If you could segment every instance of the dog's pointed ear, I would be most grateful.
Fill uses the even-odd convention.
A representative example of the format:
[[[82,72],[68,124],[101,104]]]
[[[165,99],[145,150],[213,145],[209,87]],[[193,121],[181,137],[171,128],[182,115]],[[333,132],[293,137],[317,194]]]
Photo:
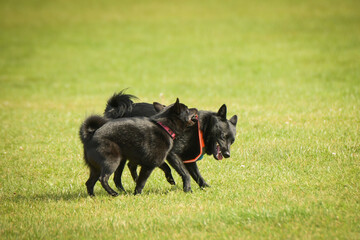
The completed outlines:
[[[234,124],[232,125],[236,126],[238,118],[237,119],[237,115],[233,115],[235,116],[232,116],[230,120],[229,120],[231,124]]]
[[[165,105],[163,105],[157,102],[153,102],[153,105],[156,111],[157,112],[158,112],[162,111],[165,107]]]
[[[177,98],[175,104],[174,102],[173,108],[174,112],[179,115],[181,112],[181,107],[179,102],[179,98]]]
[[[221,117],[222,120],[225,120],[226,119],[227,109],[226,105],[224,104],[223,104],[218,111],[217,115],[220,117]]]

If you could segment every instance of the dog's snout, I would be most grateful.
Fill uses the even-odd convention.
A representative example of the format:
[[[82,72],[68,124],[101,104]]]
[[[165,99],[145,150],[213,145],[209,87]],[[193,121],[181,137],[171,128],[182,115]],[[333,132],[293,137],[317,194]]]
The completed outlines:
[[[190,109],[189,110],[190,114],[194,115],[198,114],[198,110],[196,108],[192,108]]]
[[[223,156],[226,158],[229,158],[230,157],[230,153],[227,149],[227,151],[223,152]]]

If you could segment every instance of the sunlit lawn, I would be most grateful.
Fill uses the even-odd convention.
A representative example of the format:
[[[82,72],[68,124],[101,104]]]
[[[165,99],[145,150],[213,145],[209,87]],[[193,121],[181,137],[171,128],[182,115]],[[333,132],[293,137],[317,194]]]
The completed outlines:
[[[360,1],[111,1],[102,3],[94,1],[0,1],[0,239],[196,239],[360,239],[360,147],[359,140],[360,112]],[[131,195],[135,186],[128,171],[124,171],[123,182],[127,191],[116,198],[109,196],[98,182],[95,188],[96,198],[87,197],[85,183],[89,172],[84,163],[78,129],[84,118],[93,113],[102,114],[107,99],[115,92],[125,88],[145,102],[172,103],[177,97],[189,106],[204,110],[216,111],[224,102],[228,106],[228,118],[235,114],[239,117],[236,142],[232,147],[232,157],[219,162],[208,156],[199,162],[200,171],[211,187],[203,191],[192,181],[193,194],[183,194],[181,178],[173,171],[177,186],[170,186],[160,170],[154,171],[140,196]]]

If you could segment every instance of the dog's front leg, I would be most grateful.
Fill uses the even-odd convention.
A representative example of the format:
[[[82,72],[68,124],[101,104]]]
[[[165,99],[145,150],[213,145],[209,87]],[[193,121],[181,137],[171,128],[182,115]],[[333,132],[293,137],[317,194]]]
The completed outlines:
[[[169,166],[164,162],[158,167],[165,173],[165,176],[167,180],[171,185],[175,185],[176,184],[174,179],[171,173],[171,170]]]
[[[177,154],[170,152],[167,156],[166,158],[169,163],[177,172],[182,178],[183,182],[183,188],[184,192],[191,192],[191,182],[190,184],[191,179],[189,173],[181,159],[179,158]]]
[[[194,180],[196,181],[201,188],[210,187],[210,185],[206,183],[206,182],[203,177],[202,177],[200,173],[196,162],[192,162],[194,163],[186,163],[185,166]]]

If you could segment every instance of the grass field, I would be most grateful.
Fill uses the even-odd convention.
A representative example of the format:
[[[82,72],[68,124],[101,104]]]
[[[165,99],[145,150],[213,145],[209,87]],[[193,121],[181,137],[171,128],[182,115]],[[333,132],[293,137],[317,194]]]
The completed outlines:
[[[0,0],[0,239],[360,239],[360,1],[309,0],[303,1],[144,1],[73,1],[67,0],[45,1],[40,0],[20,1]],[[216,111],[225,102],[228,107],[228,118],[235,114],[239,117],[236,141],[232,147],[232,157],[219,162],[208,156],[199,162],[200,171],[211,187],[202,191],[192,180],[193,194],[183,193],[181,178],[173,171],[177,186],[169,186],[160,170],[154,171],[140,196],[131,195],[135,186],[128,171],[124,172],[123,181],[126,192],[116,198],[110,197],[98,183],[95,188],[96,198],[88,198],[84,184],[88,176],[88,170],[84,164],[78,130],[84,118],[93,113],[102,114],[107,99],[115,92],[128,87],[128,92],[147,102],[158,101],[168,105],[178,97],[188,105],[199,109]]]

